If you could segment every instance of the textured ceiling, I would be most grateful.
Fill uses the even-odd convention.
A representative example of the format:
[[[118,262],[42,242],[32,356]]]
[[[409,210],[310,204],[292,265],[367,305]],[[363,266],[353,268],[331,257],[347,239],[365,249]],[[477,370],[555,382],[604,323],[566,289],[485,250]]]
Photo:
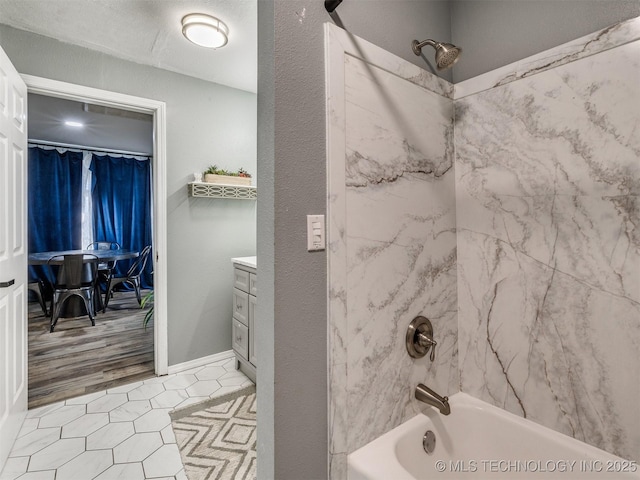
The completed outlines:
[[[0,0],[0,23],[95,50],[138,63],[149,65],[255,93],[257,88],[257,0],[29,0]],[[205,13],[217,17],[226,23],[230,31],[228,45],[216,50],[206,49],[192,44],[182,37],[180,19],[188,13]]]

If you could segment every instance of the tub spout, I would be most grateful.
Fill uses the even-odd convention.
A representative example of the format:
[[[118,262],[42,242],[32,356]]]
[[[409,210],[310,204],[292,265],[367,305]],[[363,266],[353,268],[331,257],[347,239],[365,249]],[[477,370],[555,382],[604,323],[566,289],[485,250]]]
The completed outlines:
[[[420,401],[437,408],[441,414],[446,415],[450,415],[450,407],[448,401],[448,397],[442,397],[432,390],[426,386],[422,384],[418,384],[415,391],[415,398]]]

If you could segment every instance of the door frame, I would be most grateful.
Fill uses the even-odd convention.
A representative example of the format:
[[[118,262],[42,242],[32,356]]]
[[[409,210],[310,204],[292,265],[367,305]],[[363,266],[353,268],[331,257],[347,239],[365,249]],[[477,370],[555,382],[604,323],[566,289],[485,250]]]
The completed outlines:
[[[168,371],[168,336],[167,279],[167,224],[166,195],[166,106],[165,102],[44,78],[30,75],[22,74],[22,78],[26,84],[28,93],[37,94],[80,102],[86,102],[98,105],[145,113],[153,116],[153,237],[154,303],[154,366],[156,375],[166,375]]]

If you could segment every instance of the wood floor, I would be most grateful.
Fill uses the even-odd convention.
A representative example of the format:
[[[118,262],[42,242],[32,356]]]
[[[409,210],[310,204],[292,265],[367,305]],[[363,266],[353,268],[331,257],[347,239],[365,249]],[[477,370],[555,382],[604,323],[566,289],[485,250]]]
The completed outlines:
[[[143,320],[146,311],[139,308],[134,292],[115,292],[106,313],[99,313],[96,317],[96,325],[92,327],[88,316],[73,318],[60,318],[53,333],[49,333],[49,317],[44,316],[37,302],[29,302],[28,362],[29,382],[29,409],[92,392],[102,390],[149,377],[154,376],[154,341],[153,320],[144,329]]]

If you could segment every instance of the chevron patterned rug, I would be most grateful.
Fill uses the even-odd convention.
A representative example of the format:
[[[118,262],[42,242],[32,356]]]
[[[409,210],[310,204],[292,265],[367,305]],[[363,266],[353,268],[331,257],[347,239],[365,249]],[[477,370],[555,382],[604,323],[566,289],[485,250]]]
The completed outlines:
[[[254,480],[256,476],[256,403],[255,386],[250,386],[238,391],[195,405],[171,412],[172,425],[188,479],[193,480]]]

